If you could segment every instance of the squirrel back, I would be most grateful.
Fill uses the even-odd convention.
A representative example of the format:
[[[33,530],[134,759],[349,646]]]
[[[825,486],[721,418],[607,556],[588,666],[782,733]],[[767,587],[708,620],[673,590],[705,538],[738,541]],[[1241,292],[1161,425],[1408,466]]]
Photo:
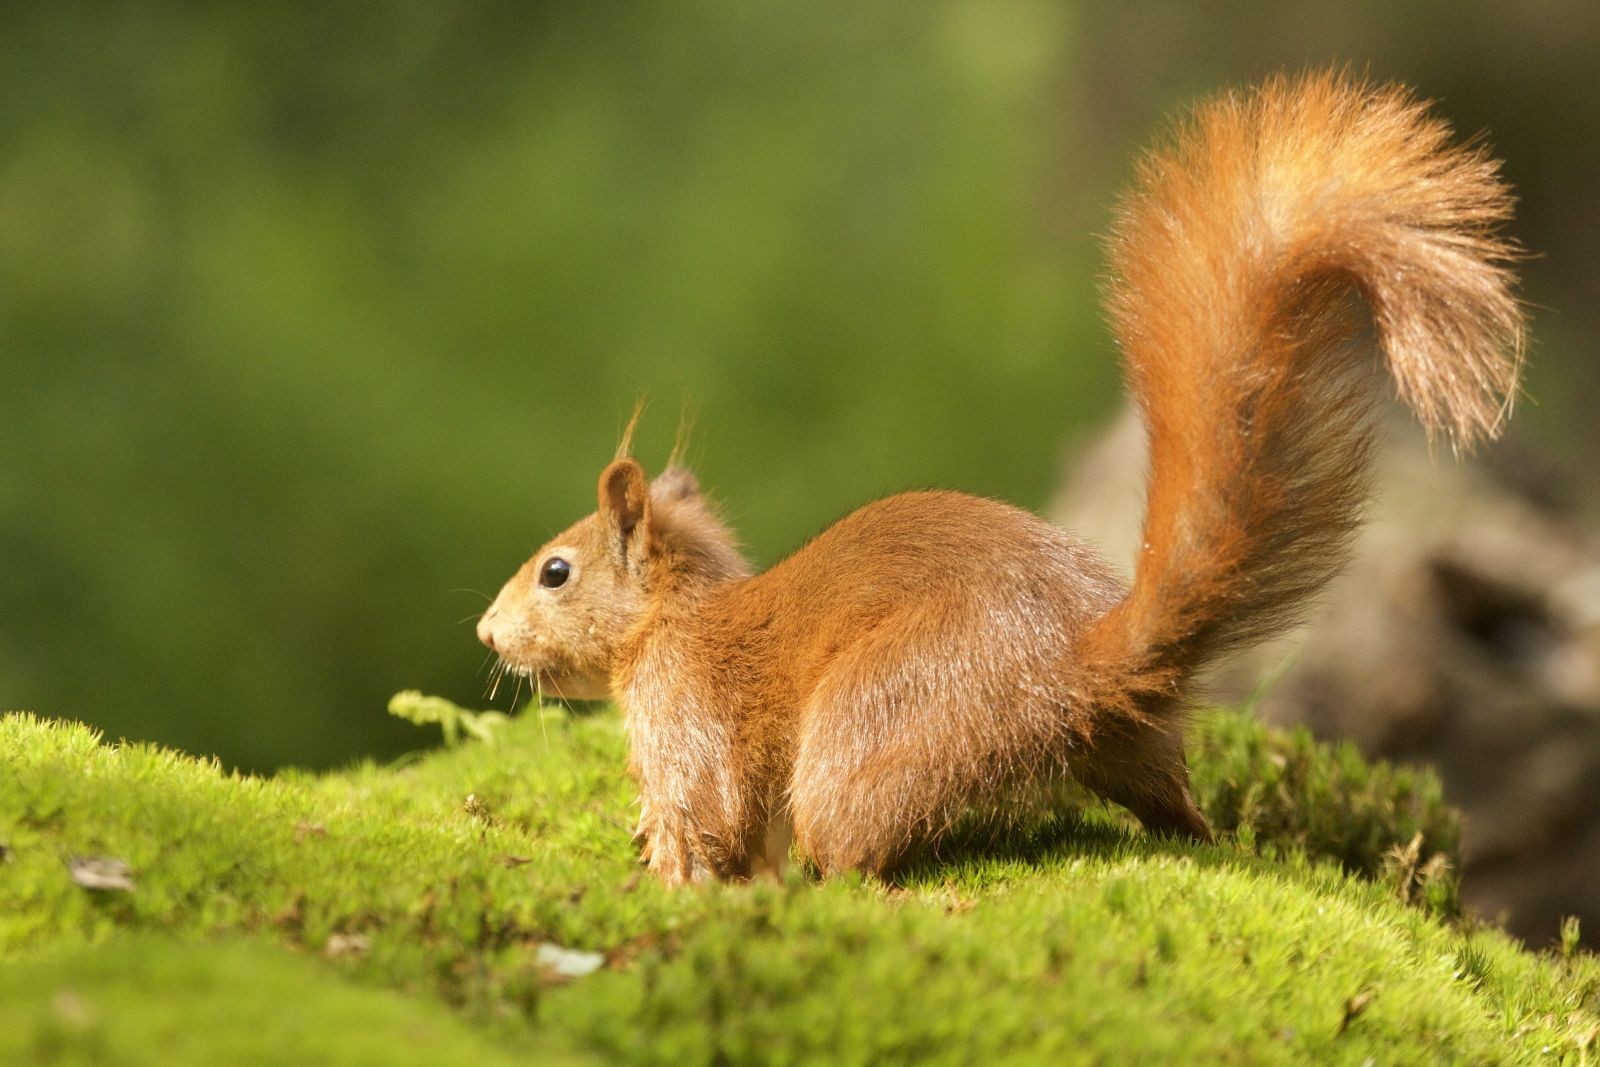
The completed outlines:
[[[1397,390],[1427,426],[1464,448],[1499,431],[1516,386],[1524,329],[1500,228],[1512,201],[1482,150],[1451,146],[1447,129],[1404,93],[1326,74],[1272,82],[1204,104],[1169,146],[1147,157],[1112,238],[1111,317],[1152,442],[1147,511],[1134,580],[1125,591],[1090,547],[1019,509],[955,493],[906,494],[860,508],[764,574],[751,574],[728,530],[687,472],[670,469],[651,484],[624,446],[599,479],[597,511],[544,546],[506,586],[479,624],[479,635],[508,665],[562,696],[615,696],[624,707],[646,859],[667,882],[738,876],[781,863],[791,836],[820,869],[888,870],[918,844],[936,842],[966,809],[1002,809],[1017,794],[1068,773],[1158,830],[1206,840],[1211,833],[1190,794],[1184,755],[1184,700],[1195,672],[1219,654],[1284,628],[1341,565],[1365,496],[1371,363],[1362,350],[1361,297]]]

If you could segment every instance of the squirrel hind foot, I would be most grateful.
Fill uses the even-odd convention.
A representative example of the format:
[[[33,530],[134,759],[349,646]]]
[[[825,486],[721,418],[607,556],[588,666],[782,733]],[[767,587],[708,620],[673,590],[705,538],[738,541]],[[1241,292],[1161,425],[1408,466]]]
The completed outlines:
[[[1203,843],[1214,842],[1214,833],[1193,799],[1186,772],[1174,772],[1161,779],[1148,779],[1138,782],[1119,782],[1104,786],[1085,781],[1095,793],[1127,809],[1136,816],[1147,831],[1155,835],[1173,837]]]
[[[1148,801],[1133,802],[1126,805],[1138,817],[1145,829],[1154,834],[1186,839],[1201,843],[1213,843],[1214,836],[1209,824],[1194,802],[1187,783],[1183,783],[1179,791],[1170,796]]]
[[[1126,725],[1112,733],[1109,729],[1096,738],[1095,747],[1073,761],[1073,777],[1100,797],[1130,810],[1151,833],[1210,843],[1215,837],[1191,792],[1181,729]]]

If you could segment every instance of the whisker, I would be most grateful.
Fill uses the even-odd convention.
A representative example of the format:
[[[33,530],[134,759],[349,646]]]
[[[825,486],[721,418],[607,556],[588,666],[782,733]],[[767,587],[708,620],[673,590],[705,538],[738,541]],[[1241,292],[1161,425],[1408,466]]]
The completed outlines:
[[[542,682],[536,673],[532,680],[536,700],[535,709],[539,719],[544,748],[548,751],[549,743],[546,719],[544,715],[544,701],[542,689]]]
[[[492,701],[494,692],[503,673],[506,665],[504,660],[497,657],[494,665],[491,669],[488,680],[485,686],[485,692],[486,698]]]
[[[454,588],[446,591],[451,594],[460,593],[465,593],[474,595],[482,598],[487,602],[492,602],[493,598],[487,594],[479,590],[468,588]]]

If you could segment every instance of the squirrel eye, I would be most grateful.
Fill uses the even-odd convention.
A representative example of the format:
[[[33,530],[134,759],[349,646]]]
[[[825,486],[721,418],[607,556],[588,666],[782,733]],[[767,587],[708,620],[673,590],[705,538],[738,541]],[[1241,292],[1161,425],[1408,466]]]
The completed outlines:
[[[559,557],[551,557],[543,566],[540,571],[539,580],[540,585],[546,588],[557,588],[563,585],[568,580],[571,570],[570,564],[565,560]]]

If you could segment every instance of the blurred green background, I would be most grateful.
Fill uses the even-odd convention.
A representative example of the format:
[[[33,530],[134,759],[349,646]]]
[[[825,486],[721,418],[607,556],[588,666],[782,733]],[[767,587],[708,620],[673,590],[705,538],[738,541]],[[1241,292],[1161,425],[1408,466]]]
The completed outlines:
[[[765,5],[681,1],[669,4],[5,5],[0,29],[0,706],[86,720],[122,737],[162,740],[251,770],[392,755],[418,738],[382,711],[389,693],[410,686],[482,705],[485,661],[468,621],[535,544],[591,507],[594,479],[638,395],[652,398],[638,451],[659,465],[687,403],[697,417],[692,460],[764,563],[857,504],[901,487],[942,484],[1041,506],[1057,476],[1061,446],[1115,407],[1118,370],[1096,306],[1097,240],[1134,157],[1175,108],[1223,85],[1330,60],[1416,85],[1464,131],[1486,130],[1523,198],[1517,233],[1539,256],[1525,268],[1538,342],[1522,430],[1580,462],[1600,441],[1590,407],[1600,390],[1589,347],[1600,326],[1600,81],[1600,6],[1586,0],[1538,3],[1083,3],[1003,0]]]

